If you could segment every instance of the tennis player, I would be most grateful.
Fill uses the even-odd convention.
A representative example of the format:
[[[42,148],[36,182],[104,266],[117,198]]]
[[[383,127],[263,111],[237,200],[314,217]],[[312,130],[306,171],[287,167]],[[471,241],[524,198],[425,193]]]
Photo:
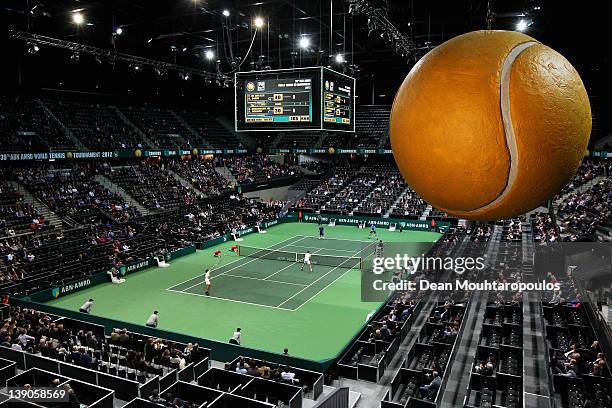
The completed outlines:
[[[206,269],[205,274],[205,284],[206,288],[205,295],[208,296],[209,296],[209,292],[212,286],[210,278],[210,270],[208,269]]]
[[[321,224],[319,227],[319,239],[324,239],[324,235],[325,231],[324,227]]]
[[[376,230],[376,226],[372,221],[370,228],[369,238],[371,239],[372,237],[373,235],[375,239],[377,236]]]
[[[382,240],[379,240],[379,241],[376,246],[375,251],[376,257],[379,258],[385,257],[384,256],[384,245]]]
[[[303,271],[305,265],[308,265],[310,271],[312,274],[313,270],[311,260],[312,253],[311,255],[310,251],[308,251],[304,254],[304,258],[303,263],[301,267],[301,271]]]

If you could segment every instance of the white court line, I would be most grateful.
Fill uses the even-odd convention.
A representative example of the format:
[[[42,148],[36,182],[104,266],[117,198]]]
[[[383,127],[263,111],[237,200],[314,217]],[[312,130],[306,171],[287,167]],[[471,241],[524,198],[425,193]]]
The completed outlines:
[[[354,250],[335,249],[331,248],[314,247],[306,246],[301,246],[298,248],[307,249],[315,249],[319,250],[324,249],[328,251],[347,252],[353,253],[356,251]],[[334,256],[330,254],[328,254],[331,256]]]
[[[284,304],[317,282],[337,269],[343,264],[341,263],[341,264],[335,267],[323,275],[306,287],[300,291],[293,295],[277,306],[278,307],[282,306]],[[355,256],[362,252],[368,248],[364,248],[359,251],[355,253]],[[330,285],[327,285],[327,286],[315,294],[315,296],[322,292],[325,289]],[[350,267],[346,272],[341,275],[342,276],[352,269]],[[348,258],[347,260],[343,262],[343,263],[348,261]]]
[[[289,311],[293,311],[293,309],[281,308],[276,306],[272,306],[253,303],[225,298],[221,298],[213,296],[207,296],[203,294],[199,294],[190,292],[186,292],[169,289],[165,289],[168,291],[178,293],[185,295],[189,295],[202,297],[220,300],[228,301],[236,303],[252,305],[253,306],[264,307],[283,310]]]
[[[273,273],[269,275],[262,279],[262,280],[266,280],[271,277],[281,272],[286,269],[290,268],[290,267],[295,265],[298,263],[290,263],[290,264],[285,267],[284,267],[276,272]]]
[[[269,280],[266,278],[259,278],[243,276],[239,275],[227,274],[224,276],[227,276],[246,279],[263,281],[268,282],[278,283],[290,285],[300,286],[304,287],[309,285],[287,282],[283,281],[271,280]]]
[[[352,239],[334,238],[330,238],[324,237],[326,238],[321,239],[321,241],[331,240],[348,241],[355,242],[359,242],[363,243],[372,242],[369,240],[358,240]],[[317,236],[309,236],[297,235],[297,237],[311,238],[314,239],[319,240]]]
[[[317,296],[325,290],[330,286],[343,277],[349,272],[353,270],[352,269],[348,269],[348,270],[335,279],[323,288],[301,304],[295,309],[292,310],[297,311],[301,308],[301,307],[308,303]]]
[[[221,273],[211,277],[211,281],[214,279],[227,274],[227,273],[242,267],[248,264],[261,259],[264,257],[262,255],[261,257],[253,258],[252,259],[234,267]],[[182,290],[186,291],[190,289],[203,283],[204,282],[198,282],[198,283],[183,289]],[[282,248],[284,248],[292,244],[288,244],[278,248],[274,248],[270,250],[274,251],[278,251]],[[299,242],[302,238],[297,241],[295,242]],[[270,249],[268,248],[264,248],[265,250]]]
[[[179,283],[173,285],[169,288],[165,290],[169,290],[176,287],[193,280],[201,277],[205,276],[205,273],[204,273],[191,278]],[[218,268],[223,268],[227,266],[229,266],[238,262],[242,262],[245,258],[239,258],[233,261],[223,265]],[[303,239],[302,236],[293,236],[277,243],[276,245],[280,244],[293,239],[298,238]],[[289,246],[289,244],[288,244],[281,247],[282,248]],[[273,250],[277,249],[279,248],[267,248]]]
[[[279,270],[273,273],[265,278],[263,279],[266,280],[271,277],[279,273],[293,265],[294,264],[290,264],[290,265]],[[322,248],[317,249],[320,250],[324,248]],[[319,251],[315,251],[313,254],[317,252]],[[305,286],[309,286],[307,285],[302,285]],[[302,265],[304,265],[303,263]],[[299,252],[298,253],[299,255]]]

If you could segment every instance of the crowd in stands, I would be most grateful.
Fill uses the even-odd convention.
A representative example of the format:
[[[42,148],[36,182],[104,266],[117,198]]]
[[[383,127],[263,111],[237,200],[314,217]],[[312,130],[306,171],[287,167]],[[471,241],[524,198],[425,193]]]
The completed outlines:
[[[54,321],[57,317],[37,310],[11,306],[9,318],[4,319],[0,328],[0,345],[9,348],[74,364],[82,367],[114,374],[126,378],[138,378],[142,383],[148,377],[155,375],[162,376],[172,368],[181,369],[190,363],[197,364],[205,358],[207,353],[197,344],[181,344],[164,339],[145,336],[130,332],[126,329],[114,329],[109,336],[94,333],[93,331],[80,329],[76,330],[71,328],[68,322]]]
[[[265,182],[271,179],[290,177],[298,177],[299,171],[292,167],[274,160],[264,155],[250,155],[248,156],[236,156],[224,158],[223,162],[240,184]]]
[[[610,371],[607,356],[600,344],[596,331],[594,331],[586,312],[586,307],[590,300],[588,290],[583,300],[581,290],[587,287],[589,283],[582,281],[579,286],[572,270],[557,277],[552,273],[548,273],[548,281],[560,284],[560,289],[548,292],[545,296],[546,300],[542,304],[546,326],[549,361],[555,392],[560,394],[567,407],[581,406],[606,407],[612,405],[612,398],[609,392],[609,383]]]
[[[80,222],[93,219],[99,219],[99,212],[107,213],[111,218],[120,222],[126,222],[138,216],[138,211],[132,207],[117,193],[112,193],[93,179],[98,172],[98,166],[90,165],[75,165],[68,167],[39,165],[39,166],[15,169],[14,173],[17,181],[23,185],[51,210],[62,217],[68,216]],[[100,166],[103,172],[105,166]]]
[[[534,234],[534,241],[543,244],[555,242],[559,239],[559,236],[553,220],[550,214],[546,213],[534,213],[531,220],[533,228]]]
[[[349,182],[354,176],[354,172],[355,168],[348,166],[337,166],[328,174],[327,178],[323,180],[320,184],[311,190],[306,197],[295,203],[294,208],[297,209],[307,209],[313,211],[317,211],[337,193],[344,188],[345,184]]]
[[[248,375],[255,377],[296,385],[300,385],[300,380],[289,366],[285,366],[278,364],[273,364],[263,361],[259,361],[254,359],[240,357],[236,364],[228,363],[225,364],[225,369],[239,373]]]
[[[612,164],[602,160],[592,159],[586,158],[581,164],[576,174],[570,182],[566,185],[563,188],[559,195],[562,196],[569,193],[592,180],[598,176],[604,176],[608,171],[608,174],[612,174]]]
[[[215,170],[215,163],[210,160],[201,160],[195,159],[193,160],[174,160],[168,163],[168,168],[176,173],[184,179],[188,181],[197,189],[210,196],[222,194],[232,190],[233,185]]]
[[[564,241],[586,241],[597,240],[596,234],[599,228],[604,227],[610,228],[612,221],[612,178],[606,178],[595,184],[586,191],[582,193],[571,193],[559,204],[558,211],[558,219],[560,222],[560,230]]]
[[[368,195],[359,203],[353,209],[354,215],[361,215],[382,217],[387,213],[406,189],[407,185],[399,172],[384,168],[374,168],[371,170],[382,176],[380,181]]]
[[[335,194],[321,208],[322,211],[334,213],[347,214],[352,213],[355,208],[359,204],[376,188],[380,185],[385,175],[367,171],[362,171],[347,184],[346,187]]]
[[[159,236],[171,237],[180,245],[184,246],[193,242],[201,242],[216,238],[255,225],[263,220],[273,219],[277,217],[285,202],[279,201],[262,202],[257,200],[245,198],[239,195],[232,195],[226,198],[218,198],[210,202],[204,202],[186,206],[182,206],[176,210],[159,215],[153,214],[142,218],[141,222],[145,225],[152,225]]]
[[[22,194],[15,190],[16,189],[5,181],[0,180],[0,237],[7,237],[18,235],[22,233],[40,231],[48,226],[44,216],[33,204],[24,202]]]
[[[148,209],[159,210],[170,209],[178,206],[192,203],[197,195],[195,191],[184,185],[167,172],[163,164],[153,161],[141,161],[133,164],[121,166],[109,167],[106,173],[111,180],[120,186],[125,190],[136,200]]]

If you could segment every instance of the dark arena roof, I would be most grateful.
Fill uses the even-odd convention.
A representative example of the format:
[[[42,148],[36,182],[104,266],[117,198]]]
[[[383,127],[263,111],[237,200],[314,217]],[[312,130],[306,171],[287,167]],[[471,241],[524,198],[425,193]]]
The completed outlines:
[[[612,59],[606,2],[521,0],[5,0],[0,2],[3,41],[0,104],[0,407],[209,408],[372,408],[612,408],[612,88]],[[583,80],[592,110],[592,132],[583,160],[581,150],[556,145],[520,156],[512,123],[502,130],[507,149],[488,161],[456,143],[466,124],[487,120],[462,110],[436,143],[427,131],[430,112],[402,123],[415,124],[422,141],[398,150],[393,112],[393,151],[390,133],[391,107],[401,83],[424,55],[455,36],[486,29],[524,32],[568,58]],[[484,222],[461,218],[504,200],[525,167],[535,175],[522,186],[537,207],[507,219]],[[482,204],[452,208],[436,200],[432,190],[445,198],[478,197],[493,184],[499,162],[508,162],[498,195]],[[554,127],[550,119],[581,113],[544,112],[530,119]],[[418,153],[419,177],[411,174],[405,152]],[[540,168],[564,154],[567,159],[547,173]],[[498,107],[505,123],[509,111],[502,97]],[[555,195],[549,187],[567,181]],[[566,168],[580,166],[572,178]]]

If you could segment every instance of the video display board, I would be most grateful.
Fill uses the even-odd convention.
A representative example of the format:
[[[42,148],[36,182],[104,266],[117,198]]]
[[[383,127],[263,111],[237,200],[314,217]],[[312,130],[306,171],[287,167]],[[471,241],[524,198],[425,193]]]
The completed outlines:
[[[354,103],[355,79],[322,67],[285,70],[240,72],[235,75],[235,131],[333,130],[354,131]]]
[[[322,127],[326,130],[335,130],[354,131],[355,124],[354,119],[355,85],[355,79],[328,69],[323,69],[322,84],[322,99],[323,103],[322,110]]]

